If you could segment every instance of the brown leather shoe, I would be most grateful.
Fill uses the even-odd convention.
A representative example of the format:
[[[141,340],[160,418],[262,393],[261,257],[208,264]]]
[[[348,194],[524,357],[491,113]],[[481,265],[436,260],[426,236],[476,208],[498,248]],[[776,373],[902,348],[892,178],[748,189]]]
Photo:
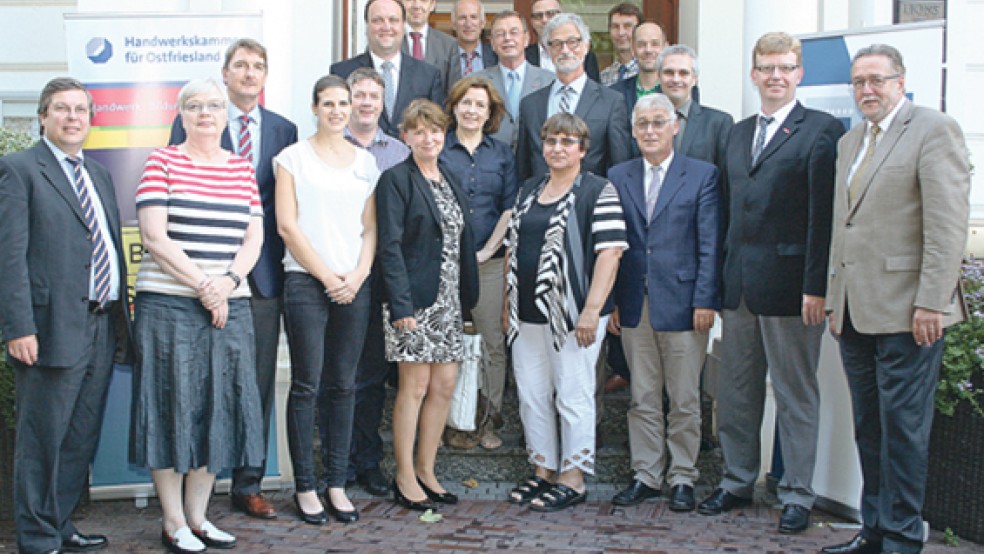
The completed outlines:
[[[231,502],[234,509],[243,512],[252,517],[263,519],[272,519],[277,517],[277,513],[272,504],[259,494],[252,494],[242,495],[230,494]]]
[[[630,382],[620,375],[616,374],[612,374],[606,381],[604,387],[604,392],[611,393],[627,388]]]

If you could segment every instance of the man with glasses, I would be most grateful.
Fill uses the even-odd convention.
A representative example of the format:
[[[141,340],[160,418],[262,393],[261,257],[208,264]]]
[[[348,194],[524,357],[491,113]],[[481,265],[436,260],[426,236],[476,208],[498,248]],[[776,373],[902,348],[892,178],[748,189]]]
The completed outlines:
[[[759,91],[761,112],[738,123],[731,129],[725,159],[728,203],[722,283],[723,352],[718,387],[718,433],[724,457],[723,477],[718,488],[697,507],[701,514],[719,514],[751,503],[760,465],[760,437],[768,374],[772,383],[784,470],[776,492],[784,508],[778,526],[780,533],[797,533],[807,529],[815,495],[812,487],[819,424],[819,388],[817,380],[830,239],[836,142],[845,130],[831,115],[803,107],[796,99],[796,88],[803,76],[800,40],[785,33],[768,33],[758,39],[753,52],[751,78]]]
[[[533,92],[551,84],[555,78],[553,73],[527,63],[525,56],[525,48],[528,44],[529,36],[525,19],[517,11],[503,11],[494,17],[491,27],[492,47],[498,57],[499,64],[488,68],[479,73],[489,79],[505,101],[507,110],[500,123],[499,130],[491,136],[510,144],[515,152],[518,129],[519,106],[521,99]]]
[[[696,466],[701,436],[700,379],[711,327],[719,304],[718,281],[719,237],[718,170],[712,165],[674,151],[674,138],[679,128],[675,107],[665,95],[656,93],[641,98],[632,111],[632,133],[643,156],[612,167],[607,176],[618,191],[626,223],[629,249],[623,254],[613,292],[617,307],[608,321],[609,332],[620,334],[631,374],[631,406],[628,412],[628,428],[634,478],[628,487],[613,497],[613,505],[634,505],[659,496],[664,482],[670,485],[669,510],[690,512],[695,506],[693,485],[699,475]],[[664,388],[669,402],[669,411],[664,411]]]
[[[559,112],[573,113],[583,119],[589,127],[590,140],[581,168],[597,175],[605,175],[610,167],[628,159],[630,155],[629,123],[625,106],[616,93],[587,78],[584,69],[584,60],[590,45],[590,34],[583,20],[577,14],[563,13],[554,17],[542,30],[555,65],[557,79],[550,87],[544,87],[521,100],[517,146],[516,176],[521,182],[530,177],[547,175],[549,169],[544,159],[540,131],[542,124],[551,116]]]
[[[451,71],[456,61],[457,46],[454,38],[447,34],[429,25],[429,17],[436,7],[436,0],[401,0],[406,9],[406,18],[405,31],[401,51],[406,56],[410,56],[419,61],[425,62],[435,67],[440,71],[442,83],[450,83]]]
[[[547,46],[544,31],[546,24],[554,17],[563,12],[560,0],[534,0],[531,5],[531,24],[537,35],[537,42],[526,46],[525,56],[528,62],[535,66],[541,67],[550,71],[555,71],[555,67],[550,50]],[[589,49],[586,54],[584,62],[584,69],[587,76],[595,82],[599,82],[599,66],[595,54]]]
[[[608,13],[608,29],[615,52],[615,58],[610,66],[600,72],[600,82],[606,87],[637,74],[639,70],[632,46],[633,31],[643,20],[643,14],[639,6],[633,3],[623,2],[610,9]]]
[[[229,98],[228,123],[221,139],[222,147],[248,158],[254,166],[264,213],[264,239],[259,259],[247,277],[251,292],[250,302],[255,336],[256,358],[256,375],[264,418],[264,452],[266,452],[273,407],[275,403],[275,388],[282,308],[284,244],[277,230],[275,207],[275,178],[272,160],[283,148],[297,142],[298,134],[297,127],[285,118],[259,105],[259,99],[268,76],[267,49],[256,40],[243,38],[236,41],[227,49],[222,74]],[[234,508],[256,518],[267,519],[277,516],[275,508],[261,493],[261,482],[265,472],[265,461],[262,467],[234,468],[230,498]],[[186,134],[179,113],[172,126],[169,145],[185,142]]]
[[[905,96],[905,66],[897,48],[876,44],[860,49],[853,57],[851,74],[854,97],[866,120],[847,133],[838,144],[837,175],[829,281],[826,303],[832,334],[839,337],[841,355],[852,396],[856,438],[864,482],[861,498],[862,530],[849,542],[821,549],[823,553],[854,554],[889,552],[914,553],[922,551],[923,527],[922,518],[935,392],[943,349],[944,328],[966,318],[959,285],[961,257],[966,243],[970,173],[964,136],[955,120],[933,109],[914,106]]]

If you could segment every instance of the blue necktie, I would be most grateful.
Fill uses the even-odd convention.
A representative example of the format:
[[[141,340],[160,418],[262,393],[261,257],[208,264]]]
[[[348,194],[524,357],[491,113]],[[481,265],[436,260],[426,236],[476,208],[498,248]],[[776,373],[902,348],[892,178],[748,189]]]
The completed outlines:
[[[518,113],[521,89],[520,78],[516,71],[511,71],[508,73],[509,81],[506,92],[507,96],[508,108],[513,117],[518,117]]]
[[[111,267],[108,250],[103,233],[100,227],[90,195],[89,187],[86,185],[82,170],[82,160],[68,156],[67,161],[73,166],[73,183],[80,202],[86,223],[89,229],[93,246],[91,261],[93,272],[95,299],[101,309],[109,302],[110,288]]]

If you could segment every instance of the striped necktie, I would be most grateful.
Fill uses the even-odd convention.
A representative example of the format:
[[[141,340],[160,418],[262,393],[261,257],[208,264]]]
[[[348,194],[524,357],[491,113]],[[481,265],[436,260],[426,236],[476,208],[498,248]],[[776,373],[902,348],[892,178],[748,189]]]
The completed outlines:
[[[860,163],[851,177],[848,190],[849,196],[849,205],[853,206],[855,202],[859,186],[858,180],[860,175],[865,171],[873,156],[875,150],[877,137],[881,130],[878,125],[873,125],[869,131],[870,136],[866,150]]]
[[[241,124],[238,142],[238,149],[239,155],[251,163],[253,162],[252,141],[251,134],[249,130],[249,125],[252,121],[249,115],[243,114],[239,116],[239,118]]]
[[[767,130],[768,125],[772,123],[775,118],[770,116],[759,116],[758,136],[756,138],[752,152],[752,164],[754,165],[763,151],[765,146]]]
[[[473,71],[473,63],[474,59],[478,57],[478,52],[471,52],[469,53],[463,53],[461,54],[464,60],[465,65],[463,71],[463,76],[469,76]]]
[[[647,219],[651,221],[661,186],[661,166],[653,166],[652,173],[652,177],[650,181],[646,196]]]
[[[111,266],[105,237],[99,225],[88,187],[83,176],[82,161],[76,158],[68,157],[68,162],[73,166],[73,184],[79,199],[86,223],[89,229],[93,248],[91,258],[94,298],[100,308],[104,307],[109,301],[111,282]]]
[[[570,85],[565,85],[560,88],[559,92],[561,96],[559,107],[559,111],[566,113],[572,113],[572,108],[571,104],[572,100],[571,97],[573,93],[573,89]]]

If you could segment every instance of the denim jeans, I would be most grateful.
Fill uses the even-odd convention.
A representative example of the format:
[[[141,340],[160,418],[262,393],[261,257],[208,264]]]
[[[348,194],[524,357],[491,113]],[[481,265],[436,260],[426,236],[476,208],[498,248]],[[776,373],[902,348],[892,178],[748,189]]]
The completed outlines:
[[[284,305],[285,323],[290,349],[292,374],[287,410],[287,426],[289,446],[294,470],[296,491],[302,492],[316,489],[317,481],[314,474],[313,445],[315,413],[317,407],[318,423],[328,456],[325,462],[326,481],[329,487],[341,487],[345,485],[355,402],[355,381],[370,311],[370,289],[365,283],[351,304],[343,305],[331,301],[320,281],[305,273],[289,272],[285,280]]]

